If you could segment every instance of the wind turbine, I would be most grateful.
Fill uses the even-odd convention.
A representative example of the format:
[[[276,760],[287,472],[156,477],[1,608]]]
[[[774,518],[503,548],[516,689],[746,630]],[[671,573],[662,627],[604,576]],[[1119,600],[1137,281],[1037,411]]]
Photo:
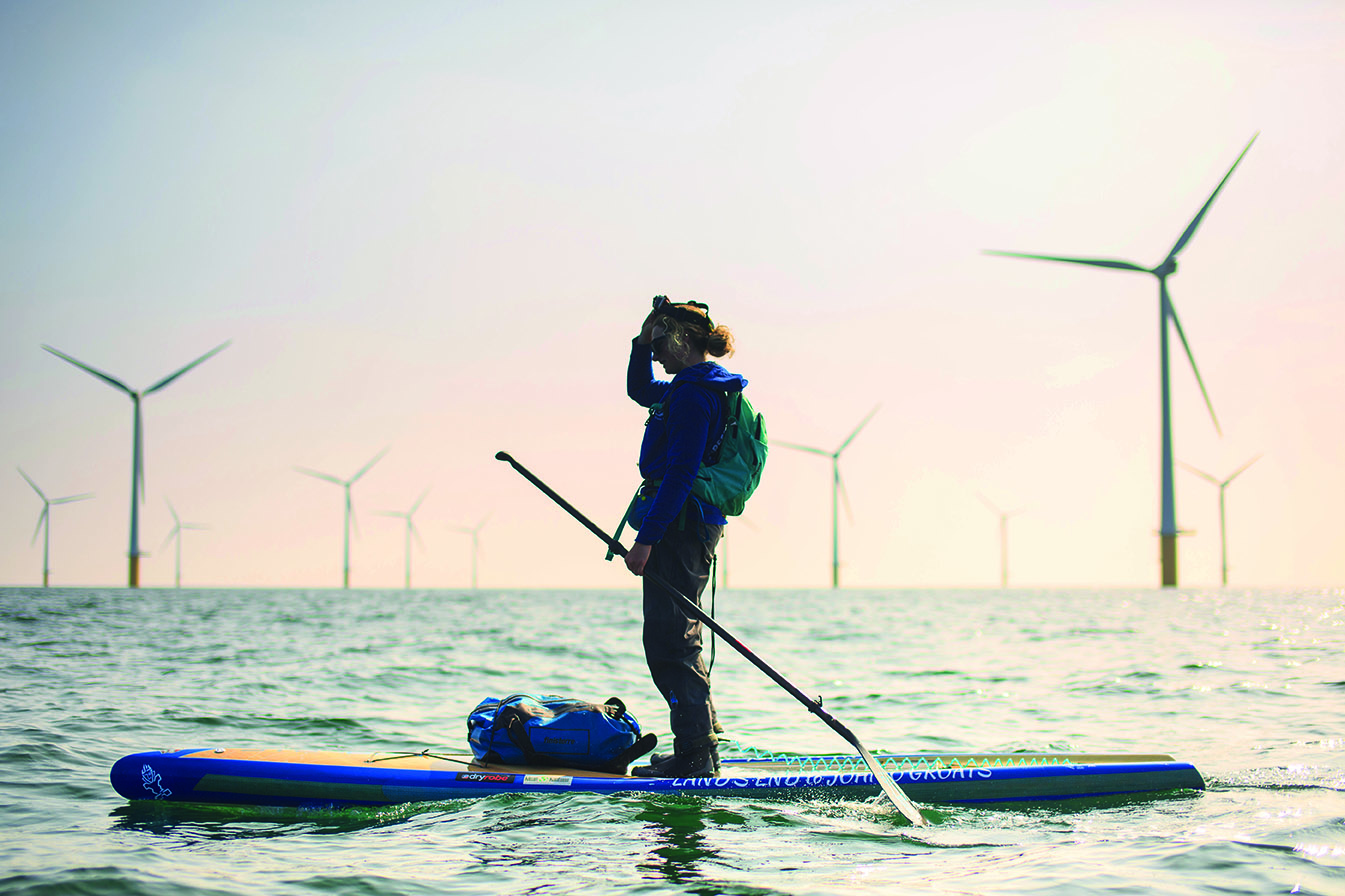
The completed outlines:
[[[75,502],[95,497],[90,493],[52,499],[48,499],[39,487],[22,469],[17,468],[21,475],[28,483],[43,501],[44,505],[34,532],[32,543],[35,543],[38,532],[44,531],[43,568],[43,587],[49,587],[49,578],[50,506]]]
[[[838,502],[840,494],[845,492],[839,469],[839,459],[841,454],[850,444],[876,413],[880,406],[876,407],[867,415],[834,452],[829,452],[824,449],[776,440],[776,444],[792,449],[828,457],[832,460],[833,473],[832,506],[833,511],[832,542],[833,551],[832,570],[832,587],[837,588],[839,584]],[[848,494],[846,500],[848,509]]]
[[[459,526],[449,526],[452,530],[472,535],[472,588],[476,589],[478,585],[478,563],[479,533],[490,517],[489,513],[475,528],[471,528]]]
[[[1228,565],[1226,541],[1225,502],[1225,490],[1232,481],[1259,459],[1263,455],[1257,455],[1225,479],[1221,480],[1186,463],[1180,462],[1183,467],[1216,485],[1219,489],[1219,509],[1220,525],[1222,585],[1227,586],[1228,582]]]
[[[998,516],[999,520],[1001,561],[1001,588],[1007,587],[1008,581],[1008,556],[1007,521],[1011,517],[1016,515],[1022,511],[1003,512],[983,495],[979,495],[981,501],[993,512]]]
[[[352,516],[351,486],[357,481],[385,455],[390,448],[390,446],[379,453],[348,480],[342,480],[332,475],[301,467],[294,468],[299,472],[342,486],[344,490],[344,537],[343,560],[343,587],[348,589],[350,585],[350,536]]]
[[[406,523],[405,566],[405,589],[411,589],[411,541],[413,533],[418,542],[423,546],[423,541],[414,526],[413,517],[428,493],[428,487],[414,503],[407,512],[381,511],[379,514],[404,519]]]
[[[1168,292],[1167,278],[1177,270],[1177,257],[1192,237],[1217,196],[1259,134],[1253,137],[1163,260],[1155,267],[1149,268],[1124,260],[1052,256],[990,250],[987,254],[1060,262],[1147,273],[1157,277],[1159,287],[1160,371],[1161,393],[1161,514],[1159,532],[1161,540],[1161,584],[1165,587],[1177,586],[1177,528],[1174,495],[1169,373],[1169,320],[1180,339],[1192,368],[1217,432],[1221,432],[1213,407]]]
[[[227,341],[143,390],[135,391],[117,379],[86,364],[48,345],[41,346],[45,350],[94,376],[129,396],[133,404],[133,445],[130,528],[128,556],[128,587],[133,588],[139,587],[139,503],[144,501],[143,426],[141,412],[142,399],[164,388],[183,374],[226,348],[232,341]]]
[[[183,523],[179,517],[170,501],[165,500],[174,521],[174,527],[165,539],[161,548],[167,546],[169,541],[176,540],[175,579],[175,587],[181,589],[181,531],[186,530],[205,530],[207,526],[191,523]]]

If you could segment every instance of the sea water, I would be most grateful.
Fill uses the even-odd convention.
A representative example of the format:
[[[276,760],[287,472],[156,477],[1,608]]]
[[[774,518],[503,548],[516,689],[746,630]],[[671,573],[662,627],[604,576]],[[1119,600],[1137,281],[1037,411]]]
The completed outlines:
[[[808,694],[814,694],[873,751],[1017,751],[1164,752],[1198,766],[1209,789],[1160,797],[981,807],[925,806],[929,827],[911,827],[885,801],[766,801],[741,793],[710,797],[544,794],[329,811],[128,803],[110,788],[107,770],[123,754],[157,748],[257,747],[374,750],[466,749],[465,716],[481,698],[528,690],[625,701],[646,727],[666,737],[667,716],[643,668],[636,592],[541,591],[0,590],[0,894],[494,894],[1171,893],[1345,893],[1345,590],[962,590],[720,591],[714,612],[724,626]],[[719,714],[734,749],[848,754],[850,746],[722,642],[712,673]]]

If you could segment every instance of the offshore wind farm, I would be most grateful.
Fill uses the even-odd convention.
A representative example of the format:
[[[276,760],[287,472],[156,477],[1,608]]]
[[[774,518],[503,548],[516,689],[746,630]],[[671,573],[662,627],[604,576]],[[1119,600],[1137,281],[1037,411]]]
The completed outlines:
[[[492,454],[514,449],[597,519],[614,524],[635,485],[641,422],[620,388],[627,349],[653,294],[706,301],[737,338],[734,369],[777,436],[803,446],[854,429],[856,412],[883,403],[826,477],[806,451],[773,451],[747,526],[731,520],[734,587],[992,586],[1004,581],[997,523],[976,498],[984,483],[1033,511],[1013,520],[1013,587],[1220,585],[1224,579],[1218,503],[1196,476],[1171,477],[1163,448],[1162,373],[1137,283],[1114,269],[1157,278],[1160,330],[1184,345],[1167,384],[1172,452],[1206,470],[1230,470],[1263,451],[1227,510],[1228,586],[1343,581],[1339,397],[1345,329],[1334,257],[1345,239],[1338,14],[1312,5],[1287,11],[1234,6],[1216,22],[1183,6],[1001,12],[908,14],[840,2],[833,8],[723,9],[723,29],[706,35],[675,15],[523,16],[470,4],[454,12],[417,8],[370,34],[368,14],[347,10],[320,20],[300,10],[94,10],[78,22],[34,7],[0,10],[4,34],[30,36],[0,55],[2,121],[21,122],[0,175],[3,205],[0,447],[38,484],[65,483],[102,497],[54,513],[52,584],[173,586],[172,552],[142,553],[143,533],[172,529],[166,496],[212,529],[187,545],[183,581],[207,586],[332,587],[406,585],[406,526],[369,526],[338,548],[335,493],[293,470],[360,470],[373,444],[395,444],[399,463],[359,479],[359,506],[395,508],[434,481],[436,497],[416,515],[415,587],[631,587],[620,565],[595,563],[585,537],[513,493]],[[35,585],[44,571],[32,488],[13,474],[0,483],[0,581]],[[138,421],[70,366],[152,405]],[[1159,264],[1139,263],[1166,226],[1188,226]],[[1051,265],[1008,264],[988,248],[1050,250]],[[478,518],[494,509],[476,551],[445,526]],[[671,46],[679,49],[678,76],[638,63]],[[184,368],[176,347],[222,345]],[[131,467],[132,507],[105,497],[123,491]],[[1060,31],[1097,35],[1087,52]]]
[[[6,657],[0,757],[0,880],[25,892],[423,896],[805,893],[1340,893],[1345,882],[1345,512],[1345,307],[1339,261],[1345,237],[1345,7],[1337,0],[872,3],[867,0],[730,0],[709,4],[432,2],[0,2],[0,462],[0,618]],[[654,295],[708,305],[731,384],[744,389],[776,445],[743,516],[730,517],[702,603],[721,769],[775,768],[793,785],[901,763],[886,799],[759,798],[725,775],[700,797],[581,794],[563,769],[453,771],[467,714],[486,697],[526,692],[621,701],[674,762],[714,752],[667,729],[691,715],[647,675],[661,597],[607,555],[644,556],[605,539],[658,469],[637,464],[645,434],[688,433],[714,406],[661,422],[627,394],[644,369],[638,345]],[[1151,775],[1171,756],[1204,780],[1154,798],[1078,789],[1080,776]],[[495,792],[481,800],[414,802],[448,779]],[[178,779],[160,760],[199,749],[215,775]],[[1021,803],[1029,779],[1062,783],[1076,799]],[[313,789],[300,771],[331,764],[335,750],[360,756]],[[975,789],[987,804],[944,803],[933,781]],[[233,794],[276,807],[174,805]],[[665,332],[663,371],[692,358]]]
[[[1169,350],[1169,334],[1175,331],[1185,352],[1216,431],[1222,434],[1214,408],[1168,291],[1167,280],[1177,269],[1177,258],[1194,235],[1201,222],[1243,158],[1257,139],[1254,135],[1161,262],[1153,268],[1146,268],[1133,262],[1111,259],[1052,256],[990,250],[989,254],[1148,273],[1157,278],[1159,291],[1160,427],[1160,492],[1161,584],[1166,587],[1178,585],[1177,556],[1177,540],[1179,532],[1176,522]]]

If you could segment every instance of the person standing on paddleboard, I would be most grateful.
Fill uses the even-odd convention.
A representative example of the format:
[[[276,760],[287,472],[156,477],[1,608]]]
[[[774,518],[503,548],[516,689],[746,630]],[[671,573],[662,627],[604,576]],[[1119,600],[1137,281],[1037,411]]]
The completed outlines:
[[[708,359],[733,353],[733,336],[726,327],[713,324],[703,303],[672,303],[660,295],[632,343],[627,378],[627,396],[650,411],[640,449],[639,470],[644,481],[625,518],[638,532],[625,565],[638,577],[652,571],[699,605],[726,519],[722,511],[691,493],[693,482],[712,445],[722,437],[726,423],[725,394],[743,390],[748,381]],[[650,765],[634,768],[632,774],[645,777],[702,777],[717,774],[719,763],[708,672],[701,653],[701,622],[683,613],[674,597],[648,577],[643,584],[643,644],[654,685],[669,704],[674,753],[653,756]],[[655,380],[652,362],[658,361],[672,380]]]

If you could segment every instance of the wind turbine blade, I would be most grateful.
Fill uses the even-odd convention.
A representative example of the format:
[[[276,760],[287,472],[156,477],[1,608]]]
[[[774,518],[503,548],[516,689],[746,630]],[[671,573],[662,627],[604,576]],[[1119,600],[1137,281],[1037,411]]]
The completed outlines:
[[[1236,168],[1259,135],[1259,131],[1249,142],[1230,168],[1227,173],[1172,248],[1168,255],[1169,260],[1174,259],[1189,241],[1194,234],[1201,221]]]
[[[1214,476],[1196,468],[1182,461],[1177,462],[1189,471],[1217,486],[1221,484],[1219,480]]]
[[[978,493],[978,497],[984,505],[988,507],[993,512],[998,515],[1003,515],[1003,512],[987,498],[982,494]]]
[[[493,512],[483,517],[476,527],[473,534],[478,533],[483,529],[486,524],[491,517]]]
[[[1259,454],[1249,461],[1227,478],[1222,484],[1226,486],[1263,456]]]
[[[1111,259],[1083,258],[1042,255],[992,250],[984,250],[985,254],[1019,258],[1050,261],[1118,269],[1149,273],[1149,269],[1127,261]]]
[[[844,484],[843,478],[837,469],[836,481],[839,492],[847,514],[847,519],[853,524],[854,521],[852,509],[848,496],[848,492]]]
[[[345,484],[343,481],[331,475],[306,468],[300,467],[293,468],[298,472],[336,484],[341,485]]]
[[[169,500],[165,498],[165,502],[176,525],[181,526],[181,522],[173,506]]]
[[[225,342],[173,373],[162,379],[144,391],[142,395],[148,395],[160,390],[185,373],[222,351],[231,344],[231,340]]]
[[[20,468],[15,467],[17,470],[44,502],[48,501],[47,500],[45,495],[32,479]]]
[[[421,536],[413,521],[408,520],[408,526],[417,543],[424,549],[425,545]]]
[[[415,513],[428,494],[431,489],[426,488],[412,506],[408,514],[408,516]]]
[[[49,502],[51,504],[61,504],[70,503],[93,498],[95,494],[88,493],[54,499]]]
[[[174,537],[179,535],[181,529],[181,525],[175,525],[168,535],[161,544],[160,549],[162,551],[170,544]]]
[[[138,476],[140,484],[140,500],[143,504],[146,499],[146,482],[144,456],[143,425],[143,417],[139,410],[137,404],[135,439],[135,448],[136,462],[138,466]]]
[[[41,531],[44,521],[48,518],[49,512],[49,505],[45,503],[44,504],[43,510],[40,515],[32,538],[30,542],[30,546],[35,544],[37,536]]]
[[[1169,297],[1165,280],[1161,281],[1164,304],[1171,319],[1185,351],[1210,414],[1217,433],[1222,437],[1222,432],[1210,399],[1176,312]]]
[[[882,405],[878,405],[867,415],[849,436],[836,451],[835,455],[839,456],[873,417]]]
[[[403,512],[391,511],[375,511],[375,515],[381,515],[406,519],[407,515]]]
[[[772,439],[771,446],[777,445],[788,448],[805,452],[817,454],[828,458],[832,457],[832,452],[827,451],[814,447],[801,445],[780,440]]]
[[[371,468],[390,450],[390,445],[380,452],[354,475],[348,482],[352,484],[360,478]]]
[[[101,379],[105,382],[129,395],[134,395],[134,391],[119,380],[80,361],[50,346],[43,344],[43,349]]]

